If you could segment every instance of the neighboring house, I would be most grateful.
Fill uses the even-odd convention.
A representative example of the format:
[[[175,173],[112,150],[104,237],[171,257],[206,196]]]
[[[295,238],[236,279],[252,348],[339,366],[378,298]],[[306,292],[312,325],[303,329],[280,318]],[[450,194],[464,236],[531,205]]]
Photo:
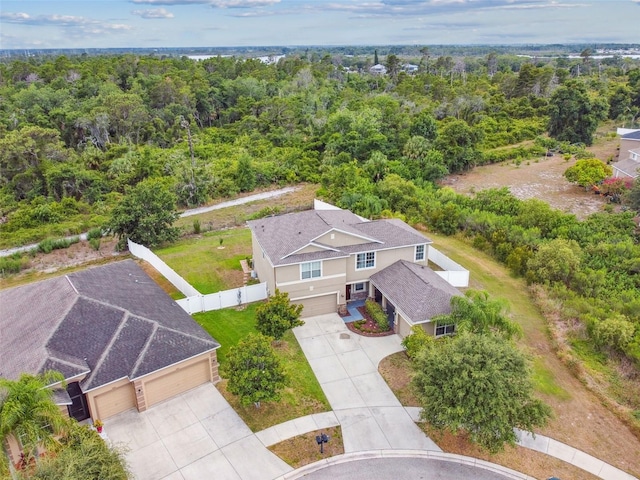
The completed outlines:
[[[450,298],[460,293],[428,267],[428,248],[431,241],[399,219],[368,221],[348,211],[335,208],[330,210],[313,210],[265,218],[247,222],[252,232],[254,268],[261,281],[266,282],[271,293],[278,289],[288,293],[291,302],[304,305],[303,317],[346,311],[347,302],[371,297],[380,302],[386,310],[394,330],[403,337],[408,334],[412,325],[422,324],[429,333],[436,334],[430,319],[435,315],[450,312]]]
[[[402,65],[402,70],[409,74],[414,74],[418,72],[419,68],[419,66],[414,64],[407,63]]]
[[[387,73],[387,69],[384,65],[380,64],[375,64],[377,65],[372,66],[369,70],[370,73],[376,75],[384,75]]]
[[[612,165],[614,173],[613,174],[614,178],[637,178],[640,174],[640,130],[635,130],[622,135],[620,140],[619,161],[613,164]]]
[[[131,259],[6,290],[0,291],[1,314],[0,319],[0,377],[17,380],[21,373],[37,374],[47,370],[59,370],[66,378],[67,390],[57,389],[55,399],[62,409],[79,421],[90,417],[104,419],[131,408],[143,411],[155,404],[204,383],[219,381],[216,350],[220,345],[181,308]],[[14,440],[8,444],[11,460],[17,461],[20,449]]]

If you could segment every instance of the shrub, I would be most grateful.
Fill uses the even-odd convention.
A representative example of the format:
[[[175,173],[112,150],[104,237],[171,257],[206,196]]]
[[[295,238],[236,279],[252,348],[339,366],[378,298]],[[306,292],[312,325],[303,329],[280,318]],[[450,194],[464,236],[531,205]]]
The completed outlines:
[[[4,257],[0,257],[0,276],[4,277],[11,274],[19,273],[22,269],[27,268],[29,263],[28,258],[26,258],[19,253],[17,253],[10,256]]]
[[[87,234],[87,239],[90,240],[95,239],[99,239],[103,236],[102,229],[100,228],[94,228],[90,230],[89,230]]]
[[[594,325],[593,330],[593,337],[597,344],[602,347],[609,347],[618,350],[623,351],[626,346],[630,343],[633,338],[635,330],[635,326],[621,315],[615,317],[609,318]]]
[[[411,327],[411,334],[405,337],[402,341],[402,346],[404,347],[409,358],[413,359],[423,350],[433,344],[435,340],[433,336],[429,335],[420,325],[415,325]]]
[[[367,300],[365,303],[365,308],[367,312],[376,323],[381,331],[386,331],[390,329],[390,327],[387,316],[379,304],[372,300]]]
[[[100,248],[101,243],[101,239],[99,238],[90,238],[89,241],[90,246],[95,250],[98,251]]]
[[[198,235],[199,234],[201,233],[201,223],[199,219],[194,219],[193,222],[193,226],[194,234]]]
[[[38,244],[38,251],[44,253],[49,253],[54,250],[65,249],[71,246],[71,245],[79,242],[79,237],[70,237],[72,238],[50,239],[46,239]]]

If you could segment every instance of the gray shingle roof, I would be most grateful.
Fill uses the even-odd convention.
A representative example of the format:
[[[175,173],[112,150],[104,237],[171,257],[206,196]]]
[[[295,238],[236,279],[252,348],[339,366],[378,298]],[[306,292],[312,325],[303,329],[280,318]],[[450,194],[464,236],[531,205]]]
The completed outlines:
[[[438,315],[451,313],[450,301],[452,297],[462,295],[459,291],[444,280],[430,268],[422,265],[400,260],[370,277],[372,284],[398,309],[405,315],[407,320],[413,323],[424,322]]]
[[[624,173],[629,176],[634,178],[640,175],[639,171],[640,167],[640,163],[634,160],[630,159],[625,159],[612,164],[612,167]]]
[[[640,130],[636,130],[636,131],[631,132],[621,136],[622,139],[639,140],[640,140]]]
[[[399,219],[388,219],[373,221],[363,221],[354,214],[346,210],[310,210],[302,212],[270,217],[248,222],[249,227],[274,266],[331,258],[341,257],[360,252],[430,243],[431,241]],[[313,240],[333,230],[338,230],[364,239],[366,243],[337,247],[333,247],[336,251],[329,250],[317,252],[297,254],[293,253],[309,245]]]
[[[0,332],[0,376],[15,379],[23,372],[38,373],[48,369],[59,370],[68,378],[90,371],[82,383],[83,390],[87,391],[124,377],[135,378],[219,347],[217,343],[181,308],[131,259],[7,290],[0,291]]]

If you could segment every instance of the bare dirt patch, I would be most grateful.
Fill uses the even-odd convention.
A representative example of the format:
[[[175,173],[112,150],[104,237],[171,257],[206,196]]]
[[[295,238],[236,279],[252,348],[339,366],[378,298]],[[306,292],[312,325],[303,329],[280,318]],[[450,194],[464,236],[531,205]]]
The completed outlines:
[[[576,163],[574,158],[566,162],[560,153],[550,157],[542,157],[523,162],[519,165],[505,162],[496,164],[480,166],[461,174],[450,175],[443,180],[441,184],[452,187],[456,192],[468,195],[484,189],[508,187],[512,194],[520,199],[538,198],[547,202],[553,207],[563,211],[575,214],[579,219],[601,210],[608,203],[606,199],[569,182],[563,176],[565,170]],[[588,150],[603,161],[615,156],[618,143],[617,139],[601,138]]]

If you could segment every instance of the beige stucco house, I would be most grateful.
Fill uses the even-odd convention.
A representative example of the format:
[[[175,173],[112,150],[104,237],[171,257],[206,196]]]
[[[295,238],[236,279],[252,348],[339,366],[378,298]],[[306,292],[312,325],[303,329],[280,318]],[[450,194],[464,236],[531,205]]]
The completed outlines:
[[[143,411],[158,403],[204,383],[219,381],[216,350],[220,345],[181,308],[133,260],[126,260],[6,290],[0,291],[0,332],[0,377],[16,380],[23,373],[37,374],[49,370],[61,371],[66,381],[66,389],[53,385],[56,400],[62,410],[78,420],[106,418],[131,408]],[[8,451],[13,462],[18,461],[20,450],[18,443],[15,438],[9,442]]]
[[[303,317],[346,311],[347,302],[374,297],[386,310],[394,330],[402,336],[407,336],[412,325],[421,324],[432,334],[451,333],[438,331],[429,323],[433,316],[450,312],[450,300],[453,295],[460,295],[459,291],[430,269],[428,265],[428,249],[432,241],[399,219],[368,221],[348,211],[335,208],[328,210],[313,210],[265,218],[248,222],[252,232],[254,269],[261,281],[266,282],[271,293],[277,289],[288,293],[291,302],[304,305]]]

